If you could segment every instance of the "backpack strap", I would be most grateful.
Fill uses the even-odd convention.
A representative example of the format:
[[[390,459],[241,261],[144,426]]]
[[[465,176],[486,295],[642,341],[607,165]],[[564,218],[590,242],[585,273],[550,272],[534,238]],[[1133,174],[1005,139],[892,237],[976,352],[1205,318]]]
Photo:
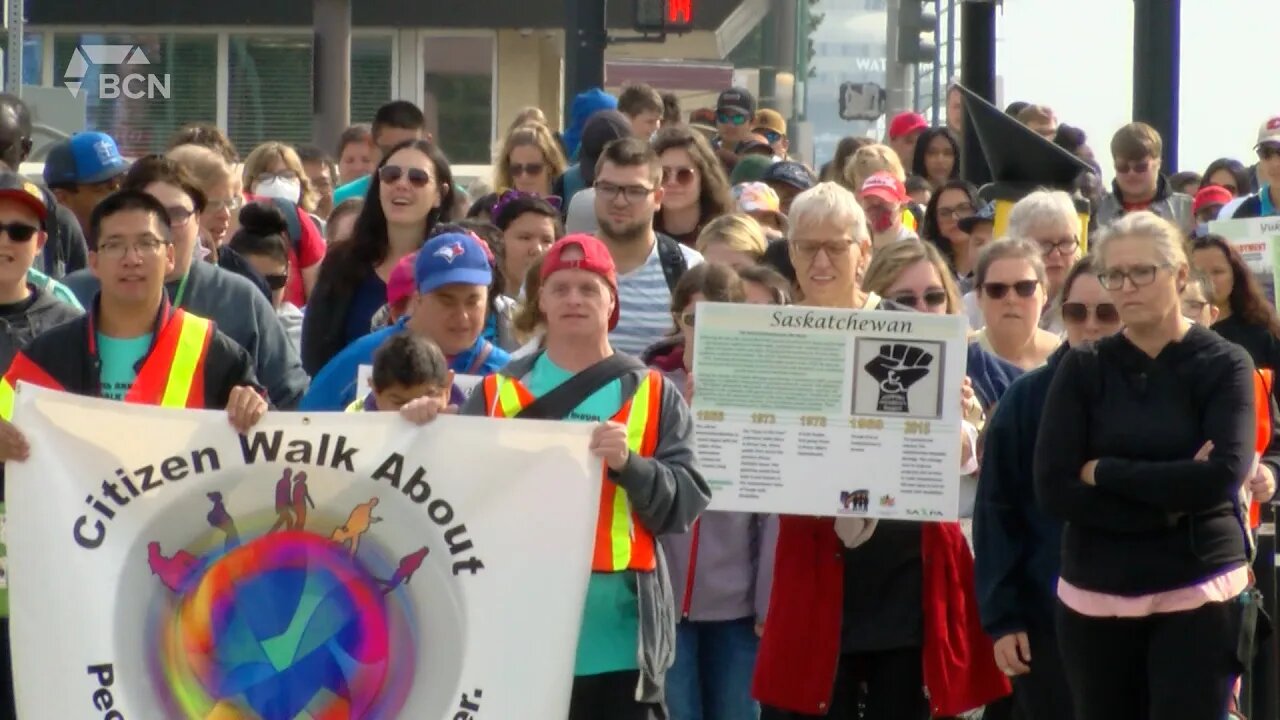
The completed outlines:
[[[281,211],[286,221],[291,246],[296,256],[300,257],[302,237],[302,228],[299,216],[299,206],[281,198],[270,198],[271,202]]]
[[[475,355],[467,370],[467,374],[472,375],[481,374],[480,370],[491,354],[493,349],[492,343],[485,341],[481,348]]]
[[[688,262],[678,242],[666,235],[657,234],[657,247],[659,258],[668,287],[670,292],[674,293],[677,284],[684,273],[688,268]]]

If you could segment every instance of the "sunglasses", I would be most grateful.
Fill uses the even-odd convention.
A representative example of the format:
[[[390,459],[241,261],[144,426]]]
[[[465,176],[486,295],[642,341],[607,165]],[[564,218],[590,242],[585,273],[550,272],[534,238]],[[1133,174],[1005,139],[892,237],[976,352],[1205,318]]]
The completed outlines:
[[[19,243],[24,243],[30,241],[39,230],[38,228],[21,222],[13,222],[11,223],[0,223],[0,232],[6,235],[13,241]]]
[[[1082,324],[1087,321],[1091,310],[1091,306],[1078,302],[1070,302],[1062,304],[1062,318],[1067,322],[1075,324]],[[1092,307],[1092,313],[1099,323],[1118,323],[1120,319],[1117,307],[1112,303],[1100,303]]]
[[[269,288],[273,291],[277,291],[286,287],[288,280],[287,272],[282,274],[268,274],[263,276]]]
[[[1115,162],[1115,169],[1118,174],[1128,174],[1133,173],[1140,174],[1145,173],[1151,168],[1151,162],[1147,160],[1136,162]]]
[[[948,299],[945,290],[935,289],[933,290],[927,290],[921,297],[911,293],[901,294],[891,298],[894,302],[910,307],[919,308],[922,300],[925,307],[932,308],[940,307],[945,305]]]
[[[687,167],[663,167],[662,185],[669,185],[673,182],[678,185],[683,186],[691,184],[694,179],[694,172],[693,168]]]
[[[1269,160],[1280,155],[1280,146],[1272,144],[1264,144],[1257,149],[1257,154],[1260,160]]]
[[[545,168],[544,163],[528,163],[524,164],[516,163],[511,163],[509,166],[509,172],[513,178],[527,175],[533,177],[541,176]]]
[[[741,126],[747,123],[748,119],[748,115],[742,114],[720,112],[716,115],[718,124],[731,124],[737,126]]]
[[[991,282],[985,283],[982,287],[983,292],[992,299],[999,300],[1005,297],[1012,288],[1018,297],[1029,298],[1033,296],[1039,285],[1039,280],[1024,280],[1013,283]]]
[[[388,184],[394,184],[407,175],[408,182],[414,187],[419,188],[424,187],[431,182],[431,177],[428,172],[419,168],[407,168],[395,165],[385,165],[378,172],[381,182]]]
[[[776,131],[770,130],[760,130],[759,132],[766,140],[770,145],[775,144],[782,139],[782,134]]]

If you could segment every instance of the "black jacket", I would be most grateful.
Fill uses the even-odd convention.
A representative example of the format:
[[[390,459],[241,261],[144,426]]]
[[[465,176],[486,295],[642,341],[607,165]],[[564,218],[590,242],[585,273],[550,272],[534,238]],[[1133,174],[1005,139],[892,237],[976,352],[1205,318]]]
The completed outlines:
[[[30,298],[20,309],[16,309],[7,314],[0,313],[0,371],[7,370],[14,356],[40,334],[56,326],[81,316],[83,312],[79,309],[57,299],[49,292],[29,284],[32,294]]]
[[[59,204],[51,191],[41,186],[49,211],[43,228],[47,235],[47,242],[41,253],[40,265],[43,272],[53,278],[60,279],[87,266],[87,245],[83,231],[74,214],[67,208]]]

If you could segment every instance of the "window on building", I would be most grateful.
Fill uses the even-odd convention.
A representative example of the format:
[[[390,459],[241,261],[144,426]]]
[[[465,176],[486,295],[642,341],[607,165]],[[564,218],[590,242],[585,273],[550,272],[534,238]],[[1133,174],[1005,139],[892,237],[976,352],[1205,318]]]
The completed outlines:
[[[217,38],[212,34],[141,33],[119,34],[55,33],[54,38],[54,84],[65,88],[68,79],[80,75],[80,93],[86,103],[86,127],[113,135],[125,156],[137,156],[163,150],[172,133],[185,124],[193,122],[213,122],[216,118],[216,88]]]
[[[275,35],[232,35],[228,39],[228,72],[227,133],[243,157],[263,141],[306,143],[311,141],[312,109],[312,36],[305,34]]]
[[[25,32],[23,42],[23,66],[22,70],[23,84],[37,86],[42,84],[44,34],[39,32]],[[0,49],[7,58],[8,50],[8,33],[0,33]],[[3,69],[7,72],[7,66]]]
[[[352,123],[371,123],[378,108],[392,99],[392,78],[394,58],[393,39],[390,35],[364,36],[352,37],[351,56],[351,73],[350,116]],[[334,152],[337,148],[328,148],[327,152]]]
[[[496,48],[494,36],[433,36],[424,38],[425,96],[423,106],[428,126],[453,163],[468,163],[485,164],[490,162],[493,120],[494,90],[493,68]]]

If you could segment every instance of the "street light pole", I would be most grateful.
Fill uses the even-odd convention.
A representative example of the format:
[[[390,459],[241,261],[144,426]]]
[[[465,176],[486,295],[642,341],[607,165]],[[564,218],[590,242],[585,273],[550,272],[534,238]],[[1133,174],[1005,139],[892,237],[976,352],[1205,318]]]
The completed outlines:
[[[1133,92],[1133,118],[1153,126],[1160,134],[1163,144],[1162,167],[1172,174],[1178,167],[1178,119],[1180,63],[1180,0],[1134,0]]]
[[[994,104],[996,100],[996,5],[994,0],[966,0],[961,7],[961,70],[962,84],[977,95]],[[961,155],[963,178],[976,185],[981,186],[992,181],[990,169],[985,160],[973,123],[965,122],[963,151]]]
[[[342,134],[350,124],[351,0],[314,0],[313,7],[314,40],[313,49],[313,143],[327,152],[335,152]]]
[[[565,64],[564,75],[564,111],[565,125],[570,122],[573,99],[582,92],[594,87],[604,87],[604,55],[608,40],[606,21],[606,0],[566,0]]]

